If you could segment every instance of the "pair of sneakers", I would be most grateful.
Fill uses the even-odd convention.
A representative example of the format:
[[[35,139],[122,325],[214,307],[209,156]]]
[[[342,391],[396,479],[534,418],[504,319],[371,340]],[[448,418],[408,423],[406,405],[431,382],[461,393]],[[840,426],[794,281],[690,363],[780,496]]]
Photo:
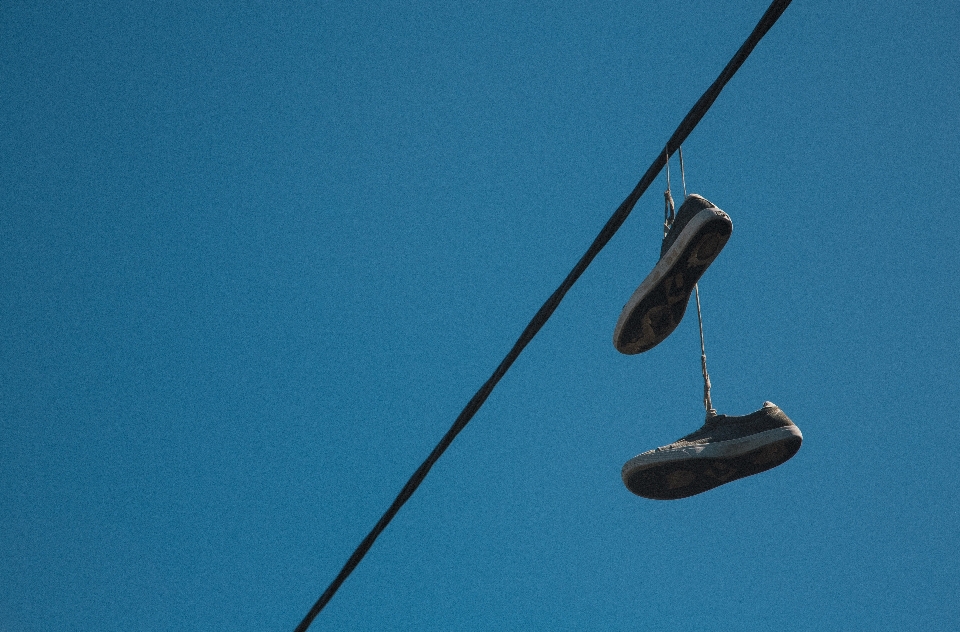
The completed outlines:
[[[711,409],[702,428],[668,445],[641,454],[627,461],[622,470],[623,481],[631,492],[647,498],[665,500],[679,499],[704,492],[723,484],[773,468],[791,458],[800,448],[802,435],[796,425],[774,404],[766,401],[758,411],[744,416],[719,415]],[[613,345],[624,354],[637,354],[651,349],[668,337],[681,321],[696,283],[723,248],[732,233],[732,223],[728,215],[701,196],[692,193],[684,200],[663,242],[659,262],[627,302],[615,328]]]

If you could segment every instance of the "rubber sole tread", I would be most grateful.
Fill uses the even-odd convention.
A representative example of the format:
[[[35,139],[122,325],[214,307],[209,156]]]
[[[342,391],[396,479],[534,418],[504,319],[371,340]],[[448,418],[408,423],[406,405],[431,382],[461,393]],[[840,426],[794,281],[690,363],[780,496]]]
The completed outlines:
[[[691,458],[650,466],[630,474],[625,481],[629,490],[640,496],[657,500],[675,500],[699,494],[729,482],[769,470],[785,462],[794,456],[801,447],[802,439],[798,437],[789,437],[735,457],[721,458]]]

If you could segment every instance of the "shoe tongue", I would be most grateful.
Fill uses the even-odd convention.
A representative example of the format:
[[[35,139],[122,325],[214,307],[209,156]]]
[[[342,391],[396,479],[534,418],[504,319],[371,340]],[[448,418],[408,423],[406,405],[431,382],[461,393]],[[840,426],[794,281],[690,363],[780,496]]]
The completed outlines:
[[[715,206],[702,197],[696,194],[690,194],[685,197],[683,202],[677,210],[674,221],[668,233],[662,241],[660,257],[662,258],[673,244],[688,222],[698,213],[704,209]]]
[[[724,418],[725,420],[725,415],[718,414],[713,410],[711,415],[709,412],[706,417],[704,425],[707,426],[713,426],[721,423]]]

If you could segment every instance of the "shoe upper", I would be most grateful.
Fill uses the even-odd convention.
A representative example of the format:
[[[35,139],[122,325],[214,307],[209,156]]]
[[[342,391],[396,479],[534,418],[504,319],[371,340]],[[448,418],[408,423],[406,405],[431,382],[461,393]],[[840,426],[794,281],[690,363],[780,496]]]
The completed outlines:
[[[639,455],[626,462],[620,472],[624,483],[633,494],[656,500],[674,500],[699,494],[724,484],[774,468],[792,458],[801,446],[802,436],[791,420],[774,404],[766,401],[760,410],[745,416],[710,415],[703,427],[671,444]]]
[[[670,445],[659,448],[655,451],[671,450],[693,445],[698,445],[726,441],[740,438],[781,427],[793,426],[794,424],[780,408],[770,402],[765,402],[761,409],[753,413],[742,416],[712,415],[708,417],[702,427],[693,433],[685,436]]]
[[[690,194],[686,198],[678,211],[669,231],[663,240],[660,253],[661,259],[667,251],[668,251],[689,221],[701,211],[707,208],[717,208],[716,206],[701,196],[696,194]]]

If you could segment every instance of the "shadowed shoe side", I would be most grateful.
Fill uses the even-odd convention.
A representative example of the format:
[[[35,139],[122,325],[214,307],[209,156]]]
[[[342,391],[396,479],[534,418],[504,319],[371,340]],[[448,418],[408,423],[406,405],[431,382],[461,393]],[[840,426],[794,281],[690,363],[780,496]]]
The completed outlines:
[[[732,222],[727,214],[699,195],[691,194],[685,199],[662,245],[660,259],[652,271],[636,290],[624,307],[615,328],[613,342],[617,350],[625,354],[637,354],[651,349],[669,336],[680,323],[695,285],[725,245],[732,232]]]
[[[622,478],[627,488],[636,495],[657,500],[670,500],[688,497],[707,491],[726,483],[771,469],[785,462],[794,456],[801,446],[802,435],[798,427],[774,403],[766,402],[760,410],[744,416],[709,415],[703,427],[671,444],[641,454],[627,461],[622,470]]]

